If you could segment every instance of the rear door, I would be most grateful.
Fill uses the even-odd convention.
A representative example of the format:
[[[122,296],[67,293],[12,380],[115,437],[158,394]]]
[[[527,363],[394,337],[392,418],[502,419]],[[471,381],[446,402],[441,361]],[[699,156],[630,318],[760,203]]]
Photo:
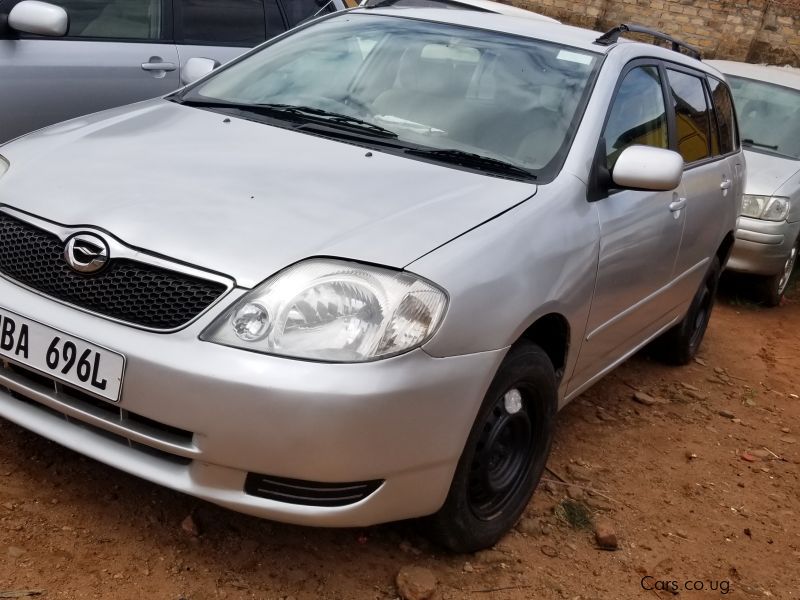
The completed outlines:
[[[728,225],[719,215],[732,214],[730,204],[736,201],[741,183],[742,157],[734,155],[735,124],[731,108],[717,119],[714,108],[714,97],[718,98],[717,103],[723,103],[727,89],[718,79],[711,91],[705,74],[668,62],[665,69],[675,116],[676,150],[684,157],[685,169],[681,186],[682,201],[686,203],[686,226],[676,265],[676,273],[679,283],[676,292],[688,302],[694,295],[722,238]]]
[[[159,96],[179,87],[177,49],[169,39],[171,31],[170,16],[165,7],[165,0],[49,0],[69,12],[70,24],[67,35],[62,38],[49,38],[16,33],[7,28],[0,41],[0,142],[47,125],[96,111]],[[0,22],[17,2],[2,3]]]
[[[226,63],[268,39],[286,31],[286,25],[277,0],[173,0],[175,20],[175,35],[181,67],[192,57],[212,59],[220,64]]]

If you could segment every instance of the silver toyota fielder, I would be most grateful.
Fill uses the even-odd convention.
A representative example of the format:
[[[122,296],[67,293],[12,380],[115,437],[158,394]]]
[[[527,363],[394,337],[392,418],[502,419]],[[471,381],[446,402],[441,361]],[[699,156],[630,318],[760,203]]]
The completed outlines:
[[[431,532],[450,549],[468,551],[494,544],[520,517],[546,465],[556,411],[649,342],[672,363],[689,362],[703,340],[720,274],[731,248],[742,187],[743,162],[728,88],[719,73],[691,56],[693,51],[674,39],[669,49],[623,39],[624,25],[604,35],[538,20],[457,10],[378,7],[331,15],[278,38],[174,95],[59,124],[0,147],[0,416],[63,445],[153,482],[253,515],[315,526],[358,526],[428,515]]]

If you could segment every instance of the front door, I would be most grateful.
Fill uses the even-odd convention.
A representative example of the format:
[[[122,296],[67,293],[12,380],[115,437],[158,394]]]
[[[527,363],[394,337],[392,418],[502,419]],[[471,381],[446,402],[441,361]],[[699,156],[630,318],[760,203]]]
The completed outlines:
[[[676,317],[676,296],[671,290],[675,263],[681,242],[685,216],[678,191],[652,192],[629,190],[611,190],[608,196],[596,202],[601,238],[596,286],[585,337],[570,388],[574,390],[594,380]],[[632,145],[646,145],[668,149],[669,145],[667,110],[659,68],[653,64],[636,64],[624,74],[613,101],[603,136],[606,143],[608,168],[613,172],[614,163],[623,150]]]
[[[164,39],[165,15],[161,0],[113,0],[106,2],[91,0],[49,0],[68,11],[70,23],[67,35],[62,38],[47,38],[8,31],[0,41],[0,77],[2,84],[0,95],[0,143],[41,127],[82,115],[166,94],[179,87],[177,50],[173,43]],[[3,4],[0,11],[6,15],[15,2]]]

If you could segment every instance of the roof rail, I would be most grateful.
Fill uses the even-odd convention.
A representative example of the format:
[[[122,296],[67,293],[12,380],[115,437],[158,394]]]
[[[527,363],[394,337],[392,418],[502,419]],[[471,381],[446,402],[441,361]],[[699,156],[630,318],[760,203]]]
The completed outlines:
[[[700,60],[702,59],[700,50],[682,41],[672,37],[662,32],[638,25],[632,24],[621,24],[605,33],[594,41],[595,44],[607,46],[617,43],[621,35],[627,32],[643,34],[652,36],[658,40],[669,42],[673,51],[681,53],[682,48],[690,57]]]

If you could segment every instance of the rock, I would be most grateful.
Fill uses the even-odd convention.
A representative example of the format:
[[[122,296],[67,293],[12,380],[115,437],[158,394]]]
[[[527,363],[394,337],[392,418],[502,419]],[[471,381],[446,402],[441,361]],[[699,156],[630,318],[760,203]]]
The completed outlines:
[[[598,511],[607,512],[614,510],[615,506],[611,503],[601,498],[597,497],[588,497],[585,502],[588,506],[593,509]]]
[[[612,523],[607,519],[598,519],[595,524],[595,538],[599,547],[608,550],[616,550],[618,547],[618,541],[615,529]]]
[[[541,532],[541,526],[538,520],[527,517],[523,517],[516,525],[516,530],[521,533],[534,536],[538,536]]]
[[[700,389],[693,385],[683,382],[679,383],[685,390],[698,392],[701,390]]]
[[[555,558],[559,555],[557,549],[552,546],[548,545],[543,545],[540,549],[543,554],[551,558]]]
[[[541,534],[547,536],[551,534],[553,530],[552,526],[546,523],[541,525]]]
[[[182,521],[181,525],[181,529],[186,533],[193,537],[198,537],[200,534],[200,530],[196,522],[191,514]]]
[[[768,460],[774,457],[772,454],[766,450],[760,449],[756,449],[758,450],[753,450],[749,451],[750,455],[760,460]]]
[[[686,450],[685,452],[685,456],[688,461],[690,461],[698,458],[698,455],[694,452],[690,450]]]
[[[787,434],[791,433],[791,431],[789,427],[783,427],[781,430],[781,432]]]
[[[425,568],[414,566],[404,566],[398,573],[396,577],[396,584],[399,595],[404,600],[431,600],[434,596],[437,586],[437,580],[433,572]]]
[[[694,362],[702,366],[707,366],[707,362],[703,359],[698,357],[694,359]]]
[[[556,495],[557,494],[559,490],[559,486],[558,486],[554,483],[550,481],[547,481],[544,486],[546,491],[552,495]]]
[[[15,507],[13,503],[11,502],[6,502],[1,505],[6,509],[9,510],[9,511],[14,510]]]
[[[731,419],[735,419],[735,415],[731,412],[724,409],[722,409],[718,411],[719,415],[725,418]]]
[[[10,546],[7,551],[8,556],[15,558],[19,558],[27,552],[23,549],[15,546]]]
[[[588,469],[571,463],[566,466],[566,470],[571,479],[578,482],[591,482],[591,477],[590,473]]]
[[[567,495],[570,499],[575,500],[580,500],[584,498],[584,493],[582,489],[576,486],[567,486]]]
[[[400,541],[399,547],[401,551],[419,556],[423,552],[413,545],[413,544],[406,540]]]
[[[652,396],[643,392],[636,391],[633,395],[634,400],[639,403],[647,406],[651,406],[657,404],[658,400]]]
[[[475,554],[475,558],[478,562],[485,563],[498,563],[502,562],[506,560],[506,555],[498,549],[489,549],[480,551]]]
[[[787,444],[794,444],[798,441],[795,438],[787,436],[780,438],[780,441]]]
[[[686,390],[686,395],[691,398],[700,401],[707,400],[709,395],[698,390]]]
[[[754,456],[748,452],[743,452],[741,455],[741,459],[747,462],[757,462],[759,459]]]
[[[465,562],[464,566],[463,567],[463,571],[467,573],[472,573],[476,570],[474,568],[470,562]]]

